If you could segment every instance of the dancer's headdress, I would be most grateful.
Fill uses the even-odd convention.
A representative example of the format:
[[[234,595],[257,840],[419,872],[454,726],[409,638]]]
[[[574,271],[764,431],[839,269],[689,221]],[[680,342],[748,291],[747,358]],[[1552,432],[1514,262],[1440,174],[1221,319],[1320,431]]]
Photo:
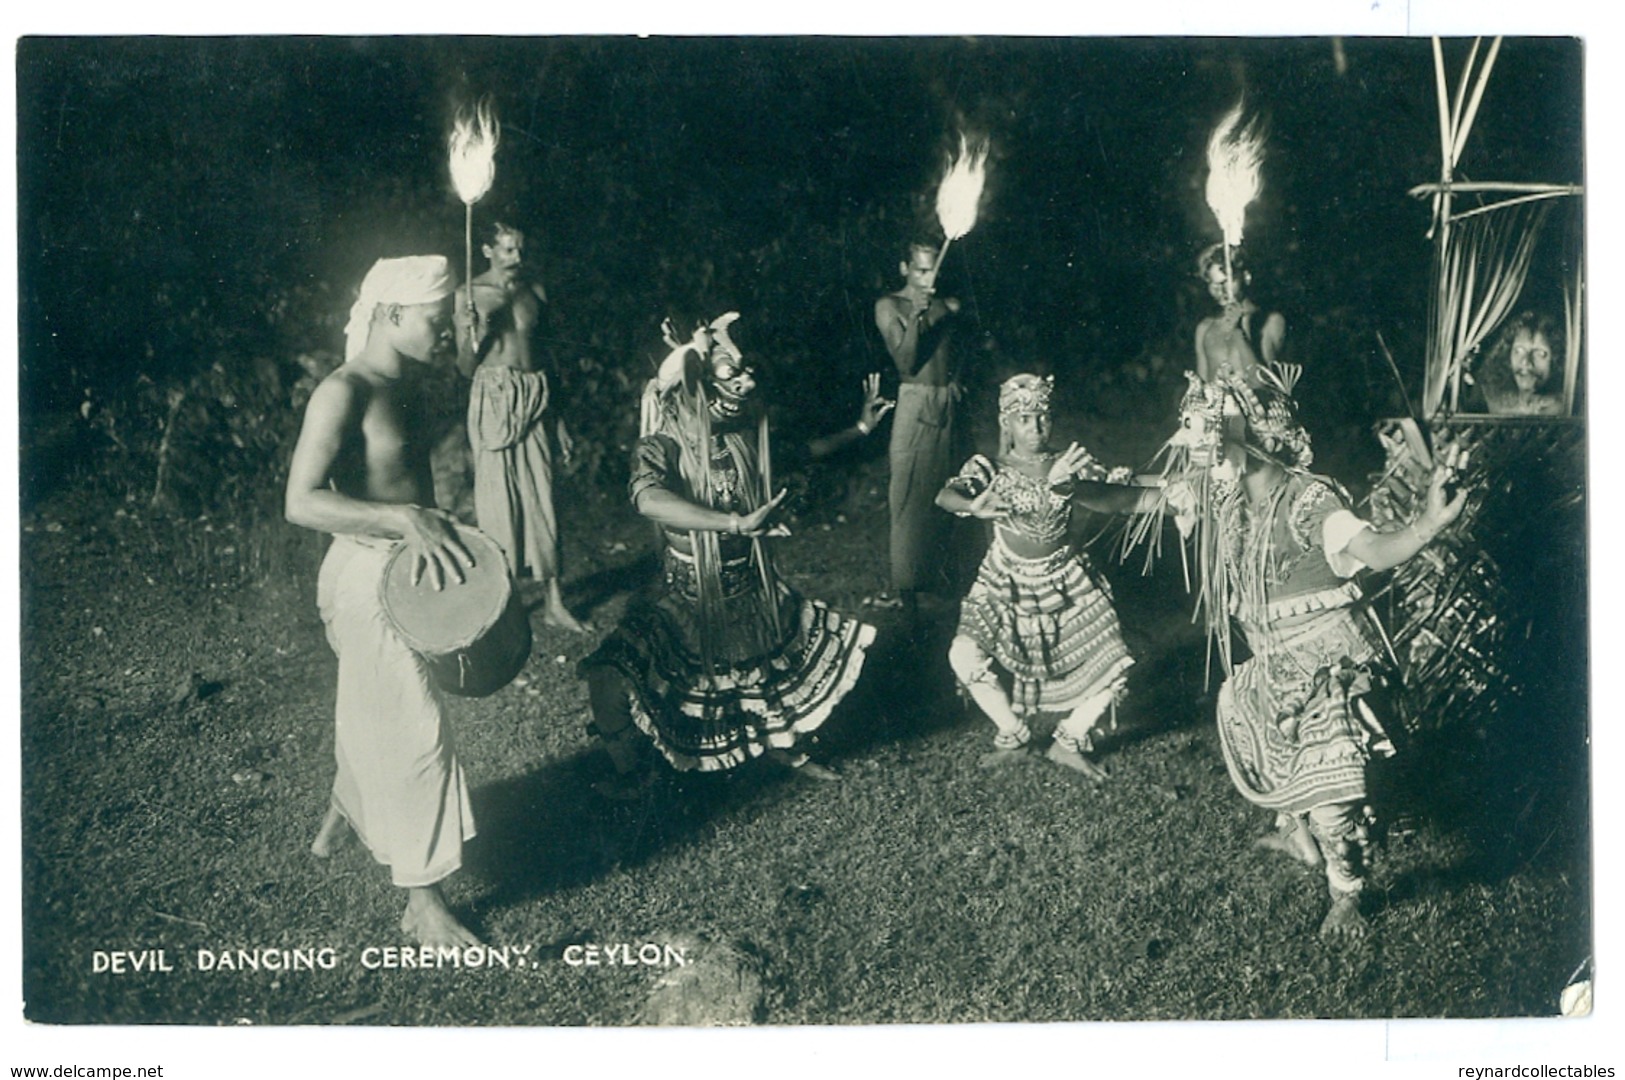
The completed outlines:
[[[1233,524],[1238,494],[1237,477],[1216,474],[1212,467],[1222,462],[1225,442],[1242,442],[1248,455],[1276,463],[1291,473],[1305,473],[1313,460],[1309,435],[1298,419],[1291,392],[1302,369],[1296,365],[1266,364],[1258,366],[1254,383],[1227,374],[1209,382],[1187,372],[1188,385],[1180,406],[1181,427],[1162,448],[1165,499],[1160,506],[1126,531],[1127,544],[1146,543],[1148,565],[1158,549],[1163,515],[1171,510],[1183,536],[1192,544],[1196,581],[1190,581],[1191,565],[1186,563],[1187,582],[1198,592],[1198,604],[1226,672],[1231,666],[1230,619],[1241,609],[1259,609],[1264,598],[1241,595],[1228,567],[1227,530],[1221,518]]]
[[[1250,450],[1276,461],[1290,470],[1306,470],[1314,461],[1309,434],[1298,419],[1296,405],[1291,395],[1301,370],[1297,365],[1265,365],[1256,368],[1259,380],[1257,388],[1235,377],[1224,380],[1223,390],[1233,396],[1246,425],[1246,441]]]
[[[663,338],[670,351],[658,366],[656,374],[646,385],[640,409],[640,435],[649,435],[668,426],[671,412],[666,400],[679,388],[688,396],[702,402],[705,397],[706,367],[715,351],[723,352],[737,364],[744,358],[728,333],[728,327],[740,317],[738,312],[727,312],[707,324],[698,325],[689,341],[682,342],[677,339],[674,326],[668,318],[662,325]]]
[[[1000,418],[1020,414],[1049,413],[1054,385],[1054,376],[1040,376],[1024,373],[1011,377],[1000,386],[998,407]]]

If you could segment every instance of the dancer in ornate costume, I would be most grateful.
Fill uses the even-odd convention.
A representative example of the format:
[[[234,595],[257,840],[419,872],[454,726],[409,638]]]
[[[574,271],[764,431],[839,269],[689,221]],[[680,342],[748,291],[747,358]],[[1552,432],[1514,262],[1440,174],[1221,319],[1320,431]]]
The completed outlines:
[[[787,533],[775,519],[785,493],[774,494],[766,417],[753,403],[754,375],[727,333],[735,312],[698,329],[690,342],[678,343],[667,323],[670,353],[646,388],[629,489],[636,510],[662,528],[664,584],[658,596],[630,608],[617,630],[579,666],[589,685],[594,719],[590,729],[602,741],[616,769],[617,781],[599,790],[620,797],[637,791],[641,730],[675,769],[707,771],[727,770],[764,755],[819,779],[834,779],[835,774],[811,762],[798,746],[825,721],[857,679],[875,630],[796,593],[774,572],[769,538]],[[857,424],[807,446],[810,456],[824,456],[869,434],[890,406],[878,393],[878,375],[870,375]]]
[[[1110,473],[1075,443],[1059,454],[1048,447],[1053,379],[1022,373],[1002,384],[999,397],[1000,450],[996,461],[976,454],[940,492],[936,504],[955,514],[993,521],[993,541],[962,607],[958,631],[950,647],[949,661],[961,685],[996,725],[995,750],[982,759],[987,765],[1021,757],[1032,734],[1023,718],[1038,712],[1065,712],[1045,757],[1098,781],[1107,773],[1091,759],[1095,724],[1117,702],[1131,663],[1106,586],[1096,581],[1086,556],[1068,541],[1073,503],[1103,512],[1126,513],[1155,504],[1156,492],[1126,485],[1127,469]],[[994,667],[1008,676],[1008,691]]]
[[[1183,531],[1196,535],[1203,610],[1227,675],[1216,708],[1223,753],[1232,780],[1245,799],[1277,814],[1277,832],[1259,843],[1325,868],[1332,903],[1320,929],[1324,937],[1359,937],[1367,928],[1359,909],[1372,816],[1366,804],[1366,771],[1372,756],[1393,754],[1372,694],[1390,677],[1384,638],[1353,577],[1360,569],[1387,570],[1416,555],[1461,514],[1466,492],[1445,495],[1458,463],[1453,451],[1442,455],[1433,473],[1424,510],[1410,526],[1382,533],[1354,515],[1339,484],[1306,471],[1313,460],[1308,435],[1296,418],[1290,393],[1296,369],[1264,365],[1250,379],[1223,378],[1208,384],[1193,375],[1181,409],[1182,427],[1170,442],[1173,463],[1190,467],[1166,489]],[[1252,657],[1238,665],[1231,665],[1230,619],[1240,626]]]

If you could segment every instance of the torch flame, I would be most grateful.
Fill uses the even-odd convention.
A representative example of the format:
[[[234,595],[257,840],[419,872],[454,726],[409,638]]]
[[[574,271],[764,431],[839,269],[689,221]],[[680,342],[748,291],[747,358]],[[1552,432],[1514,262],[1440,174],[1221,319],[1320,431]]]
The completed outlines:
[[[984,168],[988,150],[987,142],[979,141],[973,148],[965,135],[961,132],[959,153],[950,165],[939,186],[936,201],[936,212],[947,241],[957,240],[967,234],[976,223],[978,207],[985,180]]]
[[[460,199],[470,207],[488,192],[494,179],[494,157],[500,138],[500,125],[494,116],[488,101],[483,100],[471,111],[459,109],[449,141],[451,178]]]
[[[1257,197],[1261,187],[1260,166],[1263,156],[1263,137],[1259,121],[1256,117],[1245,126],[1239,126],[1243,104],[1239,102],[1222,118],[1209,140],[1207,151],[1209,170],[1206,186],[1206,199],[1217,219],[1228,247],[1239,245],[1242,239],[1246,207]]]

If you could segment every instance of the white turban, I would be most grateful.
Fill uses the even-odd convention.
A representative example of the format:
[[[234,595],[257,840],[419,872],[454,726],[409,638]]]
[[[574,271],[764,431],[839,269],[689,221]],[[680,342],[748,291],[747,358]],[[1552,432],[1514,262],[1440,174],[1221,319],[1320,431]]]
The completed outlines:
[[[378,304],[412,305],[436,302],[452,294],[456,286],[447,258],[438,254],[377,260],[361,284],[359,295],[351,309],[346,329],[346,361],[353,359],[365,348],[374,311]]]

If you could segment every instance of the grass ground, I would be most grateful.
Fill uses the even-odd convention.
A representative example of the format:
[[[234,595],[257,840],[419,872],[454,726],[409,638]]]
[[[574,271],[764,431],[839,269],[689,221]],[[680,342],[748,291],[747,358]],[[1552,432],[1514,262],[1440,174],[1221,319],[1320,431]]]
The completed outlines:
[[[1368,941],[1330,948],[1316,936],[1325,890],[1319,875],[1251,847],[1270,822],[1233,792],[1219,753],[1198,637],[1175,569],[1106,566],[1139,664],[1106,761],[1114,779],[1099,788],[1040,761],[992,771],[976,767],[991,730],[957,701],[943,656],[951,623],[909,638],[886,616],[862,685],[827,728],[821,752],[845,777],[827,785],[756,767],[723,778],[671,777],[634,805],[602,803],[589,788],[606,770],[584,733],[585,696],[572,668],[594,642],[538,627],[535,654],[519,682],[493,697],[452,706],[481,832],[448,897],[489,943],[523,950],[524,967],[474,970],[372,970],[361,963],[364,948],[401,945],[398,892],[353,839],[325,863],[306,854],[332,780],[332,660],[313,603],[316,538],[253,586],[207,572],[240,556],[233,534],[112,514],[82,495],[57,501],[23,523],[23,898],[27,1017],[49,1023],[473,1025],[621,1025],[638,1023],[660,967],[568,965],[571,944],[666,942],[741,958],[763,991],[753,1018],[773,1024],[1258,1018],[1548,1015],[1590,948],[1590,882],[1583,771],[1557,797],[1511,805],[1474,786],[1476,747],[1429,758],[1446,766],[1406,784],[1373,880]],[[853,615],[884,582],[884,461],[860,463],[847,496],[811,509],[779,551],[780,567],[797,587]],[[571,601],[604,627],[613,624],[653,539],[617,497],[565,501]],[[197,950],[333,948],[332,970],[198,971]],[[96,951],[163,949],[173,972],[97,973]],[[1104,421],[1082,431],[1097,453],[1120,443]]]

